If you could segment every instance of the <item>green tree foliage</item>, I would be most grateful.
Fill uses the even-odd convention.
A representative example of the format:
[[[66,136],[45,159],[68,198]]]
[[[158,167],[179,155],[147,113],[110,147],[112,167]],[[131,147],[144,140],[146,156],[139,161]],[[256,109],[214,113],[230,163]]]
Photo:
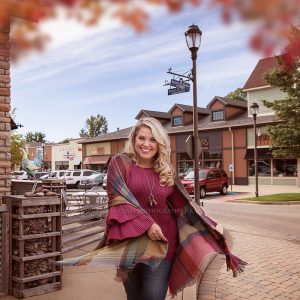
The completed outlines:
[[[13,170],[14,168],[14,166],[20,165],[21,159],[22,159],[22,155],[20,151],[20,148],[24,146],[24,142],[25,142],[23,135],[19,133],[11,131],[10,135],[11,143],[11,166]]]
[[[79,137],[95,137],[105,133],[107,133],[108,129],[107,119],[103,116],[99,114],[96,115],[98,116],[92,116],[86,120],[86,122],[84,126],[80,131],[79,135],[81,136]]]
[[[242,88],[239,88],[235,89],[235,90],[231,92],[227,95],[224,97],[231,99],[238,99],[242,100],[247,101],[247,93],[245,92],[243,92]]]
[[[263,103],[265,106],[274,110],[282,122],[276,125],[268,127],[268,132],[272,141],[272,154],[276,157],[287,157],[296,158],[300,157],[300,61],[298,57],[298,61],[289,69],[284,67],[280,59],[279,60],[281,67],[272,71],[265,76],[266,81],[273,86],[279,87],[287,95],[285,99],[279,100],[272,102],[264,100]]]
[[[28,142],[37,142],[44,143],[45,141],[45,134],[44,134],[41,132],[27,132],[25,136],[25,141]]]
[[[65,139],[57,143],[61,144],[65,144],[70,142],[71,138],[65,138]]]

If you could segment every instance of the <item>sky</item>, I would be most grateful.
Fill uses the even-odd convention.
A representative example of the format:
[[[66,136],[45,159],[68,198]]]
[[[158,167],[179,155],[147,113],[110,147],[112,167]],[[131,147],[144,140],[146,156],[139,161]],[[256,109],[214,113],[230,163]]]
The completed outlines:
[[[198,106],[205,107],[216,96],[224,96],[235,89],[244,85],[261,56],[250,49],[248,43],[254,26],[236,21],[228,26],[222,22],[219,11],[202,6],[196,7],[188,6],[179,13],[171,14],[162,7],[151,8],[148,30],[140,35],[132,29],[112,20],[103,19],[99,26],[86,28],[82,25],[61,19],[43,24],[43,29],[54,37],[44,52],[30,55],[11,67],[11,104],[16,110],[15,122],[24,125],[17,131],[23,134],[30,131],[40,131],[46,135],[46,140],[50,142],[59,142],[67,138],[78,138],[80,130],[91,115],[103,115],[107,119],[109,132],[132,126],[137,122],[135,118],[142,109],[168,112],[174,103],[192,105],[193,101],[192,92],[168,96],[168,87],[162,85],[173,77],[166,72],[171,67],[174,72],[184,73],[191,70],[192,64],[190,53],[186,45],[184,33],[189,25],[197,24],[203,33],[197,61],[197,82]]]

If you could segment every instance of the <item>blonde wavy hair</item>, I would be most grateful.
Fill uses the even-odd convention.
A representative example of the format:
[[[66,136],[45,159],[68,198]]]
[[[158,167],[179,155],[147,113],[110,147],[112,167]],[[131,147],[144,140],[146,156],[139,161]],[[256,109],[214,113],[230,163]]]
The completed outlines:
[[[146,117],[139,120],[132,130],[128,137],[128,141],[125,148],[125,152],[128,153],[135,162],[138,162],[138,158],[135,149],[135,141],[137,134],[141,127],[147,127],[151,129],[153,136],[156,141],[158,145],[158,150],[157,154],[153,158],[153,168],[159,175],[161,185],[171,186],[174,185],[174,180],[175,174],[174,169],[170,162],[170,156],[171,150],[169,137],[166,132],[161,123],[154,118]]]

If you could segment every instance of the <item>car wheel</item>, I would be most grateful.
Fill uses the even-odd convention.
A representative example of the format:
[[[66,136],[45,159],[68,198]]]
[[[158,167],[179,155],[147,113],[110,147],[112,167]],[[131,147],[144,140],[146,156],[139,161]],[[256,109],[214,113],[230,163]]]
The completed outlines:
[[[204,198],[206,195],[206,191],[205,187],[200,187],[200,198]]]
[[[225,185],[223,185],[222,188],[221,192],[220,192],[222,195],[226,195],[228,191],[228,187]]]
[[[76,182],[75,187],[77,189],[79,189],[79,183],[81,182]]]

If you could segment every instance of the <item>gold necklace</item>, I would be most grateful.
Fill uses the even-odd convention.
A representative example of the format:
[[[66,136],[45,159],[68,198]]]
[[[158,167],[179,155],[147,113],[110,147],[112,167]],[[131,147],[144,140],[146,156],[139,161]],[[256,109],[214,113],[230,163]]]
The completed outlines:
[[[142,167],[142,170],[147,181],[148,186],[150,191],[150,194],[148,198],[148,203],[150,207],[153,207],[157,205],[157,203],[155,199],[153,193],[154,183],[154,179],[153,177],[152,187],[153,188],[151,188],[149,180],[146,174],[146,173]]]

